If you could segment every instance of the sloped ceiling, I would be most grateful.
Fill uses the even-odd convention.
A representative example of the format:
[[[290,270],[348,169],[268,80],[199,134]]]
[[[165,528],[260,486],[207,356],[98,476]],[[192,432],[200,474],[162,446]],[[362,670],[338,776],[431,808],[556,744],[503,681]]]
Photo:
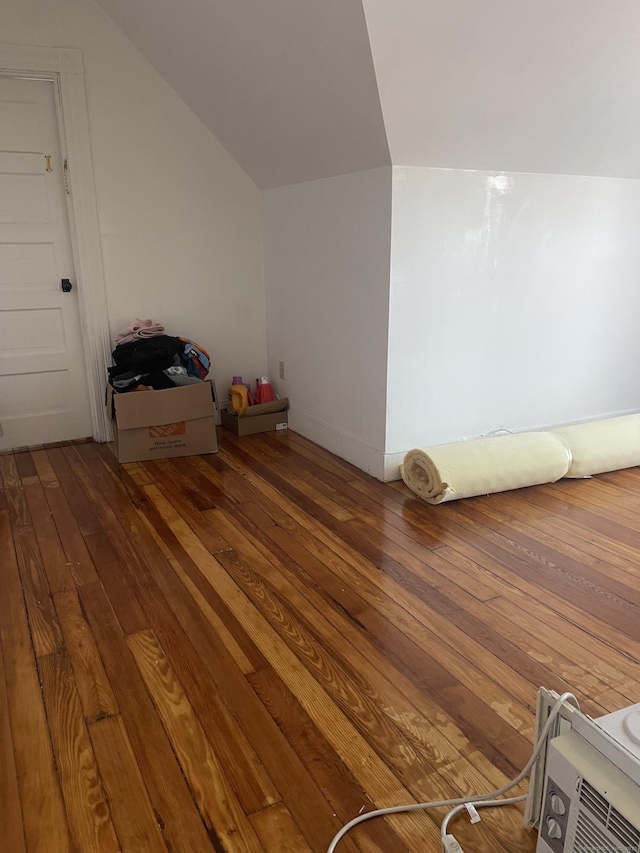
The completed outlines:
[[[393,164],[441,167],[640,178],[640,4],[637,0],[363,0]]]
[[[388,165],[390,160],[361,0],[96,0],[101,6],[262,189]]]
[[[640,2],[636,0],[96,0],[262,189],[296,183],[390,164],[638,178],[640,174]]]

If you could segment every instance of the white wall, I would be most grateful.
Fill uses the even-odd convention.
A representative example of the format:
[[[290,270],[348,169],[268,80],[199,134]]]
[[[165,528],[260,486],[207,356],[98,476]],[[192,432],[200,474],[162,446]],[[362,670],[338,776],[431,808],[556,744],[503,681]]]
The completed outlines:
[[[111,328],[114,332],[137,316],[151,316],[165,324],[169,332],[193,338],[211,351],[215,377],[224,388],[233,373],[258,374],[266,368],[265,300],[262,261],[260,192],[242,169],[92,0],[3,0],[0,37],[4,43],[81,48],[84,57],[91,138]]]
[[[502,428],[518,431],[628,412],[640,408],[640,336],[637,329],[640,312],[640,240],[640,181],[632,180],[394,167],[392,257],[388,377],[387,474],[392,477],[397,455],[415,447],[473,437]]]
[[[264,228],[268,331],[269,375],[279,391],[291,397],[290,426],[376,476],[383,476],[391,218],[391,167],[372,170],[270,190],[264,193]],[[285,382],[278,380],[278,361],[285,361]]]
[[[399,165],[630,177],[640,177],[640,155],[636,141],[640,133],[640,57],[637,34],[640,30],[640,4],[635,0],[481,0],[363,0],[392,162]]]

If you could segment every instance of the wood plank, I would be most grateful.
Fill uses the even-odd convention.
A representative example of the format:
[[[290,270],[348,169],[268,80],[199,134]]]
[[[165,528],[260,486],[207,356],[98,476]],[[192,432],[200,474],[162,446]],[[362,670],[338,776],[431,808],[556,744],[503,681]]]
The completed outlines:
[[[50,462],[46,451],[42,450],[31,453],[35,465],[65,553],[69,564],[69,568],[76,585],[98,581],[98,577],[75,518],[61,485]]]
[[[38,477],[33,460],[29,452],[15,453],[15,459],[16,465],[20,478],[23,483]]]
[[[285,683],[292,691],[316,725],[321,729],[356,778],[361,774],[364,760],[367,766],[367,781],[368,789],[374,800],[383,806],[400,798],[410,799],[409,792],[362,737],[352,723],[327,695],[321,686],[284,643],[280,642],[266,621],[248,601],[217,560],[205,550],[186,524],[155,487],[145,487],[145,491],[162,514],[181,543],[196,562],[199,569],[211,585],[222,593],[229,607],[242,624],[251,621],[253,635],[262,650]],[[435,826],[421,815],[413,814],[394,827],[402,839],[415,846],[418,840],[431,837],[436,840]]]
[[[49,853],[53,849],[60,853],[72,853],[64,808],[52,751],[32,644],[8,519],[5,513],[0,513],[0,568],[3,590],[0,600],[0,636],[4,658],[6,686],[18,784],[22,809],[27,850],[31,853]]]
[[[614,704],[621,708],[633,703],[634,689],[637,693],[636,684],[632,690],[623,673],[617,671],[610,664],[605,673],[594,659],[592,649],[571,640],[561,633],[540,634],[540,622],[532,615],[529,601],[520,608],[511,600],[496,598],[491,601],[485,613],[478,613],[478,617],[494,625],[497,613],[504,621],[500,623],[502,635],[511,637],[521,650],[526,651],[535,659],[541,661],[575,690],[582,692],[601,710]]]
[[[340,514],[332,513],[337,519],[345,521],[359,516],[363,505],[370,512],[373,508],[373,503],[360,493],[352,493],[349,487],[340,476],[337,476],[322,466],[318,466],[303,455],[271,439],[268,433],[262,437],[258,458],[267,460],[277,466],[279,471],[289,482],[297,483],[299,489],[303,483],[303,490],[310,495],[318,493],[343,509]]]
[[[527,572],[513,571],[524,563],[509,559],[498,551],[484,548],[481,539],[476,539],[473,534],[468,536],[461,532],[450,547],[463,554],[476,563],[479,568],[497,576],[514,589],[520,590],[531,596],[534,602],[542,595],[547,608],[562,615],[578,628],[604,640],[615,648],[633,656],[637,654],[638,643],[619,631],[608,622],[601,619],[599,614],[594,614],[573,602],[572,596],[562,589],[557,593],[553,586],[547,585],[545,575],[536,571],[534,566],[529,567]],[[532,488],[524,491],[531,492]]]
[[[615,686],[630,699],[638,688],[636,657],[629,656],[616,647],[612,638],[604,638],[597,633],[603,626],[598,624],[597,620],[585,620],[580,610],[570,610],[561,603],[551,602],[555,607],[539,601],[535,595],[505,585],[504,599],[496,598],[490,604],[490,608],[502,610],[505,605],[514,620],[520,623],[520,613],[524,611],[530,614],[536,631],[542,636],[556,641],[557,636],[560,642],[568,641],[582,648],[587,657],[587,665],[603,682]],[[573,660],[580,661],[579,654]]]
[[[72,510],[74,520],[83,536],[102,532],[102,527],[97,516],[93,505],[87,501],[85,494],[70,467],[65,455],[64,448],[51,448],[46,451],[47,457],[53,469],[63,491],[67,502]]]
[[[421,718],[420,711],[402,696],[407,688],[396,667],[393,683],[384,678],[385,661],[376,659],[376,650],[369,647],[366,634],[349,631],[350,623],[338,633],[318,613],[325,608],[319,607],[307,584],[303,587],[296,587],[283,577],[284,567],[264,550],[260,558],[249,541],[246,527],[239,524],[235,536],[231,525],[221,517],[218,525],[225,538],[234,543],[239,552],[222,552],[218,558],[280,633],[292,646],[340,707],[347,713],[370,742],[376,744],[379,752],[386,755],[388,763],[413,792],[422,789],[421,767],[427,771],[432,796],[446,799],[455,795],[443,780],[434,777],[432,770],[448,769],[459,756],[452,743],[434,735],[430,719],[441,710],[435,706],[429,707],[427,716]],[[465,769],[470,790],[491,788],[491,784],[469,764]],[[508,847],[514,850],[513,827],[505,827],[504,839]],[[473,758],[486,774],[489,765]],[[322,643],[323,655],[316,650],[318,640]],[[393,747],[385,743],[385,736],[391,736]],[[363,619],[363,611],[358,609],[358,621]],[[384,632],[388,644],[390,625]],[[243,566],[238,569],[238,558],[241,554]],[[498,787],[506,780],[494,780]],[[500,744],[499,736],[494,732],[495,741]],[[361,695],[354,703],[356,690]],[[486,707],[484,717],[491,715]],[[407,761],[413,766],[407,771]]]
[[[25,598],[34,647],[38,657],[59,652],[63,647],[63,638],[51,596],[39,549],[35,537],[33,528],[14,529],[14,540],[21,580]]]
[[[606,594],[609,599],[615,597],[636,606],[640,603],[640,591],[635,589],[630,576],[623,572],[616,572],[615,567],[603,565],[600,561],[597,566],[592,566],[591,561],[585,561],[579,553],[569,552],[567,548],[554,541],[547,541],[532,530],[523,531],[500,516],[472,507],[466,507],[462,510],[471,518],[508,540],[515,549],[521,553],[535,556],[536,561],[551,566],[558,566],[567,574],[571,573],[589,584],[592,589],[596,589],[601,580],[601,575],[606,571],[611,582],[607,584]]]
[[[262,446],[258,452],[253,445],[249,445],[240,450],[239,442],[233,452],[241,458],[246,458],[247,454],[251,454],[254,464],[262,465],[263,472],[272,464],[269,475],[272,482],[277,482],[283,491],[285,482],[291,496],[300,492],[302,482],[304,484],[303,493],[312,495],[314,490],[338,501],[343,508],[343,517],[333,514],[337,520],[347,521],[356,518],[363,520],[369,520],[378,525],[384,521],[385,527],[392,526],[407,535],[414,537],[423,547],[436,548],[443,544],[442,539],[434,536],[424,527],[419,527],[409,521],[403,516],[400,506],[392,506],[391,514],[375,500],[375,496],[360,482],[358,488],[354,488],[320,467],[308,462],[304,457],[290,451],[285,454],[286,448],[265,436],[264,441],[270,444],[270,450],[266,451]],[[295,459],[295,465],[288,458]],[[299,496],[295,500],[301,502]]]
[[[130,580],[137,583],[137,593],[147,612],[153,615],[152,621],[156,630],[161,630],[165,649],[171,650],[170,660],[202,724],[209,741],[216,745],[218,755],[247,815],[278,801],[280,797],[234,717],[229,711],[222,696],[208,676],[203,678],[202,641],[197,641],[198,653],[180,629],[164,598],[145,567]],[[148,526],[136,526],[136,513],[133,511],[131,533],[151,566],[166,566],[163,558],[155,551],[147,537]],[[151,527],[153,542],[157,542],[161,553],[174,564],[174,571],[179,571],[176,559],[166,555],[166,546]],[[208,603],[202,599],[197,606],[211,609]],[[172,602],[176,600],[176,588],[169,594]],[[197,619],[191,617],[188,624],[192,629]],[[218,623],[205,614],[210,625]],[[248,671],[254,671],[253,665],[248,664]],[[186,576],[180,566],[180,576]],[[232,652],[234,663],[238,658]],[[222,640],[226,647],[227,636]],[[216,654],[216,660],[220,661],[220,655]],[[243,672],[247,667],[239,665]]]
[[[101,586],[94,584],[81,587],[80,594],[82,604],[103,660],[139,767],[146,784],[154,811],[170,850],[185,853],[208,849],[209,839],[190,795],[176,759],[110,606]],[[108,718],[92,726],[100,726],[116,718]]]
[[[442,740],[431,745],[433,738],[425,734],[424,738],[418,742],[415,734],[420,731],[420,724],[418,720],[416,709],[406,706],[392,714],[393,706],[398,700],[398,682],[396,673],[395,685],[387,685],[387,695],[384,699],[385,713],[390,714],[390,719],[402,726],[406,736],[421,747],[426,747],[442,761],[447,751],[443,746]],[[375,650],[367,649],[365,655],[359,656],[357,661],[354,665],[354,675],[362,685],[362,681],[365,674],[376,679],[378,674],[374,666],[370,666],[368,658],[373,654],[375,658]],[[490,784],[471,768],[467,768],[467,774],[470,790],[477,790],[472,784],[478,785],[482,788],[491,788]],[[332,650],[339,655],[343,653],[345,647],[344,636],[339,636]],[[263,578],[270,574],[264,563],[260,567],[260,574]],[[457,755],[457,751],[452,751],[449,746],[449,756],[446,760],[449,764]],[[440,709],[430,707],[428,712],[431,717],[438,716]],[[495,780],[495,785],[500,787],[505,781],[504,776]],[[229,539],[228,530],[217,524],[227,539]],[[356,640],[357,644],[361,647],[365,639],[360,635]],[[478,753],[472,756],[481,764],[483,759]],[[175,507],[182,506],[181,498],[175,498]],[[447,797],[453,794],[449,791],[442,791],[442,796]],[[275,531],[281,530],[272,524],[269,529]],[[411,718],[411,726],[406,728],[405,723]],[[376,691],[368,689],[366,693],[375,695]],[[483,768],[486,772],[487,768],[494,769],[486,763]],[[307,611],[302,607],[297,607],[298,612]],[[511,838],[513,826],[506,837]],[[246,529],[240,538],[246,538]],[[307,554],[308,559],[312,560],[311,556]],[[184,512],[186,518],[188,513]],[[314,627],[318,626],[316,621]]]
[[[298,547],[278,525],[266,528],[271,542],[260,550],[269,560],[273,542],[277,542],[296,562],[287,561],[286,581],[263,563],[260,567],[260,576],[274,585],[312,630],[360,683],[360,689],[366,684],[366,695],[380,697],[378,703],[419,749],[427,752],[436,767],[447,765],[456,758],[462,732],[452,723],[455,718],[465,735],[479,745],[490,760],[486,762],[480,752],[470,754],[473,763],[498,788],[506,779],[494,773],[497,766],[508,767],[496,747],[496,728],[492,727],[494,739],[490,745],[476,727],[480,720],[487,721],[488,709],[482,714],[477,713],[482,706],[459,695],[451,708],[443,698],[443,688],[464,692],[462,685],[437,668],[433,659],[424,655],[416,659],[416,648],[403,643],[403,637],[392,622],[381,615],[393,605],[388,604],[376,612],[363,597],[346,593],[350,585],[327,569],[333,561],[320,562],[310,553]],[[368,622],[376,626],[385,639],[380,648],[376,644],[374,632],[365,631]],[[474,714],[467,717],[459,709],[476,705]],[[326,620],[331,621],[338,631],[327,631]],[[339,601],[339,610],[331,608],[332,601]],[[299,598],[299,593],[306,598],[311,608]],[[424,684],[429,684],[430,692],[425,691]],[[411,672],[413,658],[417,661]]]
[[[163,642],[168,650],[168,657],[201,724],[208,741],[215,746],[216,755],[222,766],[226,775],[238,797],[246,814],[253,814],[279,801],[281,797],[251,745],[247,736],[228,707],[220,691],[208,675],[203,675],[203,662],[189,641],[177,626],[169,624],[161,619]]]
[[[155,529],[146,521],[146,517],[141,513],[141,521],[146,526],[161,552],[171,567],[190,594],[211,627],[220,639],[242,673],[246,675],[255,671],[257,664],[262,666],[263,660],[259,655],[253,655],[253,662],[245,652],[235,636],[187,573]]]
[[[428,685],[439,691],[441,701],[444,696],[448,696],[447,710],[476,745],[495,760],[500,761],[500,755],[495,753],[486,737],[481,736],[474,723],[481,718],[488,726],[493,739],[501,726],[496,727],[496,714],[484,705],[482,697],[491,694],[481,691],[476,697],[438,666],[433,659],[422,654],[417,659],[415,643],[424,644],[438,643],[437,637],[430,635],[429,640],[425,640],[426,629],[424,620],[412,635],[413,642],[407,643],[406,637],[398,636],[398,640],[404,647],[395,659],[396,665],[407,671],[407,664],[414,660],[413,676],[422,691]],[[367,547],[365,540],[350,538],[354,545],[350,547],[336,536],[320,527],[315,521],[311,522],[286,504],[293,517],[314,532],[320,534],[324,542],[329,543],[332,550],[323,552],[325,562],[341,572],[343,588],[356,587],[360,590],[370,588],[366,603],[374,606],[376,611],[373,619],[358,609],[355,614],[358,620],[365,623],[370,619],[372,625],[380,626],[380,615],[388,613],[391,607],[395,618],[400,620],[404,632],[411,625],[403,608],[412,609],[416,604],[416,599],[406,595],[402,587],[390,582],[386,574],[381,578],[380,587],[387,592],[391,584],[397,589],[402,608],[394,607],[394,600],[386,597],[381,600],[379,590],[371,584],[378,574],[374,563],[362,560],[358,550]],[[511,753],[512,766],[520,766],[522,759],[528,757],[528,748],[522,740],[519,745],[511,738],[505,736],[502,741],[503,748],[519,750]],[[394,629],[387,625],[383,633],[385,637],[383,647],[389,654],[389,643]],[[477,675],[474,670],[466,681],[473,691],[479,689]],[[512,722],[527,713],[522,709],[519,715],[510,717]],[[503,712],[508,709],[508,702],[500,708]],[[340,554],[341,560],[336,560],[336,553]],[[453,660],[449,654],[447,665]],[[358,566],[358,571],[354,573],[353,566]],[[511,772],[503,762],[502,767]],[[390,564],[385,561],[385,569]]]
[[[403,620],[403,630],[411,636],[414,644],[427,651],[441,644],[440,630],[450,631],[449,621],[453,621],[452,614],[459,609],[454,600],[442,599],[439,606],[434,588],[422,587],[415,578],[412,584],[408,583],[409,574],[403,571],[405,580],[397,580],[394,570],[399,564],[388,559],[385,563],[385,574],[379,585],[369,580],[375,576],[376,554],[369,549],[373,535],[366,531],[361,538],[350,538],[354,547],[368,554],[373,560],[365,564],[360,559],[355,563],[359,570],[358,584],[361,588],[370,590],[365,597],[367,601],[380,613],[392,608],[396,617]],[[465,678],[466,687],[477,694],[479,700],[483,698],[482,690],[498,690],[497,686],[489,687],[478,673],[474,672],[473,678]],[[452,635],[451,647],[464,649],[464,659],[475,658],[472,653],[472,646],[460,633]],[[449,651],[447,655],[447,665],[460,674],[462,667],[455,668],[455,656]],[[406,614],[398,608],[398,603],[418,620],[413,631]],[[391,600],[386,600],[382,605],[378,589],[384,588],[387,594],[392,590]],[[341,567],[352,584],[354,573],[346,562]],[[406,593],[406,586],[413,590],[422,589],[421,594],[411,596]],[[481,655],[483,667],[488,670],[490,659],[485,655]],[[415,669],[423,672],[427,662],[423,658]],[[405,662],[415,656],[407,648],[404,655]],[[514,714],[518,714],[517,707],[511,700],[513,708],[510,719],[514,719]],[[510,701],[506,696],[503,712],[508,712]],[[419,597],[429,602],[429,607],[419,604]],[[511,672],[510,683],[518,681]],[[359,610],[358,619],[367,618]],[[499,663],[494,660],[493,665],[499,669]],[[353,522],[349,525],[354,528],[359,522]],[[390,637],[385,631],[387,645]],[[512,760],[519,760],[513,754]],[[502,680],[498,675],[496,681]]]
[[[40,673],[45,703],[71,836],[77,849],[87,853],[116,853],[120,850],[87,729],[85,724],[70,662],[66,655],[53,655],[40,659]]]
[[[638,504],[634,491],[608,483],[597,477],[586,479],[576,490],[576,481],[572,480],[559,481],[556,493],[560,498],[565,499],[576,506],[583,507],[588,511],[597,511],[598,516],[603,516],[619,522],[633,530],[638,530],[637,521],[634,504]]]
[[[50,591],[54,593],[64,590],[75,588],[75,583],[71,568],[71,564],[64,552],[50,509],[40,482],[37,478],[35,481],[24,486],[25,494]]]
[[[92,722],[107,716],[117,714],[119,710],[110,684],[105,673],[102,661],[92,634],[83,612],[76,591],[62,591],[53,597],[64,638],[67,653],[71,661],[76,684],[86,720]]]
[[[114,550],[109,539],[104,533],[85,536],[86,544],[103,586],[115,613],[123,633],[127,634],[142,630],[148,627],[148,620],[141,607],[122,569],[123,558]]]
[[[147,853],[166,853],[170,849],[165,844],[146,790],[136,757],[132,749],[122,718],[116,715],[91,724],[90,735],[114,822],[123,851],[143,851]]]
[[[218,757],[241,802],[246,814],[252,814],[280,800],[280,796],[234,716],[228,709],[220,691],[210,677],[198,677],[204,666],[202,643],[197,643],[198,653],[166,610],[167,606],[152,578],[146,578],[144,584],[150,607],[155,616],[154,622],[156,629],[162,632],[163,645],[184,689],[196,712],[210,743],[215,744]],[[192,629],[196,628],[197,618],[189,623]],[[178,561],[173,561],[172,566],[177,570]],[[179,576],[187,577],[181,568]],[[237,658],[230,652],[234,664]],[[224,640],[223,647],[228,651]],[[252,665],[248,670],[254,672]],[[239,668],[244,674],[244,667]]]
[[[530,536],[569,556],[574,559],[593,565],[597,563],[598,559],[591,556],[582,546],[581,540],[570,536],[559,538],[550,527],[550,517],[542,512],[531,517],[528,512],[529,505],[515,498],[504,502],[504,494],[501,501],[487,501],[485,497],[479,503],[479,509],[504,525]]]
[[[14,456],[10,454],[0,455],[0,477],[3,483],[5,496],[13,529],[18,530],[32,526],[31,519]]]
[[[278,480],[287,483],[296,496],[296,500],[312,512],[325,513],[338,521],[345,521],[353,518],[353,511],[345,508],[344,503],[338,494],[332,493],[324,487],[321,481],[309,482],[307,478],[301,477],[299,472],[291,470],[290,466],[284,465],[280,469]],[[255,459],[257,464],[265,464],[261,461],[268,458],[264,448],[258,444],[246,443],[243,448]],[[205,457],[206,463],[214,466],[215,462],[209,457]]]
[[[174,666],[182,659],[189,646],[182,641],[162,604],[163,600],[171,602],[171,608],[181,628],[197,650],[203,670],[221,692],[252,746],[287,803],[288,807],[314,853],[324,853],[331,839],[350,815],[337,806],[335,811],[329,806],[298,755],[294,751],[236,666],[225,647],[207,627],[204,618],[178,579],[164,567],[157,551],[148,548],[143,531],[134,526],[130,529],[147,555],[137,580],[147,590],[152,590],[156,582],[164,597],[149,608],[153,618],[153,627]],[[190,565],[190,560],[146,496],[136,504],[144,509],[146,515],[170,546],[172,551],[193,578],[202,578],[196,567]],[[187,664],[178,672],[183,683],[193,669]],[[349,838],[343,844],[346,853],[355,853],[355,848]],[[130,481],[126,488],[136,489]],[[194,693],[189,689],[189,696],[193,699]]]
[[[574,602],[586,612],[597,613],[600,618],[632,637],[637,636],[637,622],[634,605],[619,593],[609,593],[588,582],[588,566],[580,567],[581,574],[556,564],[544,558],[536,559],[526,554],[508,537],[483,526],[474,516],[472,507],[466,506],[454,507],[447,504],[445,517],[459,526],[458,536],[510,570],[535,583],[544,582],[545,586],[566,600]]]
[[[32,675],[22,684],[21,643],[4,627],[12,605],[0,601],[0,641],[7,658],[5,727],[0,718],[0,749],[15,766],[0,794],[13,800],[13,830],[28,848],[36,797],[20,802],[35,751],[24,751],[28,730],[21,719],[13,732],[16,703],[33,699],[46,723],[31,641],[41,654],[44,690],[53,733],[76,745],[60,759],[78,762],[85,715],[92,728],[110,723],[102,748],[121,811],[110,800],[118,842],[197,852],[242,847],[323,852],[341,824],[374,804],[476,793],[504,783],[529,757],[536,686],[574,689],[586,711],[596,716],[640,700],[637,566],[640,559],[640,470],[429,507],[399,483],[383,485],[295,433],[238,438],[221,433],[218,455],[118,465],[111,448],[88,443],[0,457],[0,509],[10,521],[15,591],[20,597]],[[404,853],[438,841],[437,815],[367,822],[340,843],[345,853]],[[459,820],[455,830],[464,849],[502,853],[533,853],[535,838],[522,830],[518,808],[487,813],[479,829]],[[76,849],[83,780],[66,778],[63,792],[77,791],[62,821],[71,825]],[[131,798],[145,803],[148,839],[139,842]],[[56,711],[50,697],[59,681],[61,700]],[[22,587],[33,615],[31,640]],[[129,796],[118,777],[136,778]]]
[[[222,490],[218,487],[199,470],[202,465],[207,471],[211,469],[199,458],[187,458],[183,464],[179,466],[167,460],[162,463],[145,463],[151,474],[151,482],[147,485],[162,484],[172,494],[174,506],[182,509],[182,514],[186,521],[198,525],[199,535],[212,554],[230,547],[217,532],[214,526],[208,523],[205,513],[226,500]],[[199,503],[193,502],[194,486],[202,498]]]
[[[222,700],[203,691],[204,684],[193,677],[192,673],[202,670],[202,663],[196,659],[197,663],[189,663],[179,671],[180,678],[186,685],[185,678],[189,683],[189,696],[193,702],[200,702],[198,707],[207,709],[199,716],[206,720],[209,731],[215,732],[211,742],[220,743],[226,771],[248,812],[260,809],[279,798],[243,734],[238,732],[236,724],[226,710]],[[167,606],[142,562],[135,569],[126,566],[131,583],[135,584],[139,599],[146,602],[146,612],[153,615],[155,628],[162,627],[164,645],[168,633],[173,638],[176,632],[174,617],[167,612]],[[115,494],[106,481],[101,480],[103,493],[111,495],[124,523],[128,524],[126,535],[139,544],[140,554],[154,566],[158,561],[157,551],[146,546],[145,528],[141,526],[135,509],[123,499],[122,494]],[[181,641],[172,646],[172,664],[183,659],[190,646],[183,636]],[[122,471],[109,455],[101,453],[101,458],[116,470]],[[107,477],[106,470],[94,466],[93,470],[96,476]],[[135,498],[138,507],[148,502],[143,493]],[[199,639],[197,645],[200,655],[202,643]],[[194,619],[190,617],[189,626],[192,630]],[[170,595],[173,604],[175,598],[175,590]],[[216,652],[215,659],[219,660],[220,655]]]
[[[263,853],[263,848],[234,793],[196,715],[163,651],[153,633],[147,631],[130,635],[127,641],[163,723],[206,826],[221,848],[233,853]]]
[[[286,807],[281,804],[276,804],[252,816],[251,821],[256,832],[266,851],[277,850],[281,853],[311,853],[311,848],[308,846]]]
[[[2,773],[0,780],[0,830],[5,848],[16,853],[26,853],[24,829],[15,761],[13,742],[9,717],[9,708],[2,650],[0,644],[0,766]]]
[[[45,449],[31,450],[31,455],[36,471],[38,478],[45,489],[51,487],[59,487],[59,482],[54,470],[50,462]]]
[[[302,755],[314,778],[328,800],[337,809],[341,809],[354,817],[364,808],[371,809],[371,800],[366,791],[340,759],[334,748],[301,706],[294,695],[283,683],[274,670],[268,669],[251,675],[249,679],[256,692],[290,743],[294,745],[297,753]],[[366,825],[366,830],[350,836],[366,845],[373,845],[374,849],[394,851],[394,853],[406,853],[410,850],[384,820]]]
[[[85,455],[90,466],[91,472],[101,490],[101,494],[107,495],[112,506],[101,509],[108,523],[109,531],[118,535],[110,541],[120,544],[135,540],[125,532],[126,520],[136,516],[127,499],[127,493],[108,473],[103,463],[114,464],[107,454],[90,456],[87,449]],[[214,589],[206,585],[198,592],[217,615],[208,614],[214,627],[216,620],[222,622],[221,634],[243,667],[252,669],[262,665],[262,657],[255,654],[255,646],[251,643],[243,642],[243,634],[237,630],[237,622]],[[125,555],[125,563],[120,564],[134,570],[130,586],[135,586],[134,579],[142,567],[135,551],[131,548]],[[137,506],[150,504],[145,494],[142,492],[134,497]],[[133,525],[137,525],[136,517]],[[237,633],[236,640],[232,638]]]
[[[37,656],[55,653],[62,647],[62,636],[53,605],[48,582],[22,484],[19,477],[16,463],[11,455],[0,457],[0,463],[7,493],[15,550],[28,613],[33,642]]]

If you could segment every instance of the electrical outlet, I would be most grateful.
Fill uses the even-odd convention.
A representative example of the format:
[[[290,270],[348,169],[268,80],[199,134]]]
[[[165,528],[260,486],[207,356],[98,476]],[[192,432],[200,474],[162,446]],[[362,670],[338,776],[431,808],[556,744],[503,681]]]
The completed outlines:
[[[279,378],[282,380],[286,379],[285,378],[285,362],[283,361],[279,361]]]

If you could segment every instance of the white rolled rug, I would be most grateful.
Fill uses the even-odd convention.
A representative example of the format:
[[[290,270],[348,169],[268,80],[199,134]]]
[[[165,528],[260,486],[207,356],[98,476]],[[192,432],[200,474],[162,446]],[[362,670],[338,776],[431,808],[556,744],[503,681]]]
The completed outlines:
[[[640,465],[640,413],[625,416],[564,427],[553,430],[555,434],[561,437],[568,445],[572,458],[571,464],[566,476],[570,478],[586,477],[596,474]]]
[[[551,432],[531,432],[496,436],[408,451],[400,468],[404,483],[419,497],[432,504],[556,481],[566,475],[571,461],[567,446],[561,437]]]

